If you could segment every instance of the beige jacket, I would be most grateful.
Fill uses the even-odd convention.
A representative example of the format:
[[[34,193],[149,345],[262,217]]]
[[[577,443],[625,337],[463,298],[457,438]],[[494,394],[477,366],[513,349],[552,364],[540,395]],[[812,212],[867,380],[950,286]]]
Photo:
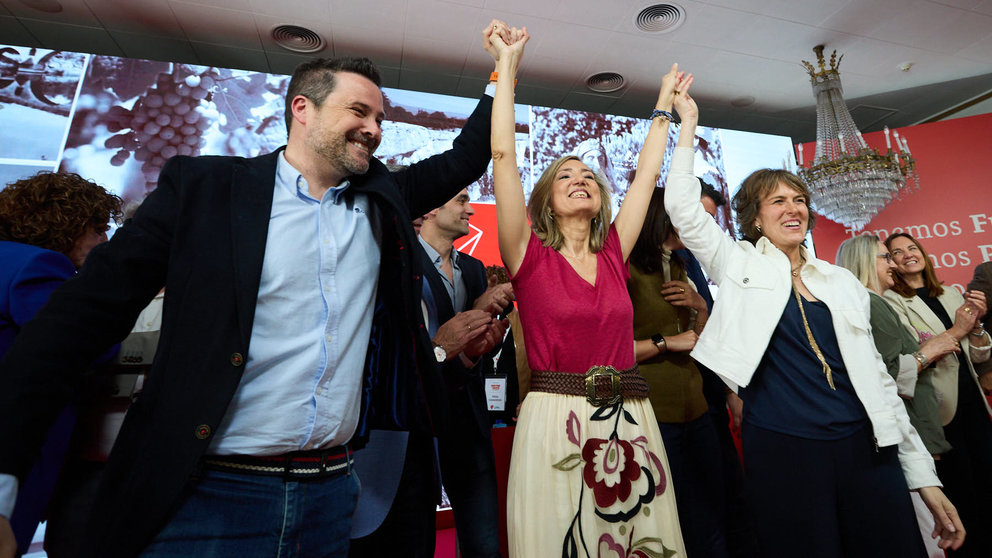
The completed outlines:
[[[927,338],[943,333],[947,329],[926,303],[917,296],[906,298],[892,290],[884,292],[884,297],[894,307],[902,322],[921,343]],[[942,425],[947,425],[953,418],[956,412],[958,397],[958,359],[956,354],[947,354],[935,364],[932,374],[933,385],[937,396],[939,415]],[[980,348],[971,347],[970,336],[966,335],[960,342],[962,351],[960,355],[965,361],[985,404],[987,410],[992,416],[992,411],[985,397],[973,365],[989,360],[991,345]],[[964,302],[964,298],[955,288],[947,286],[938,298],[948,315],[953,319],[956,311]]]

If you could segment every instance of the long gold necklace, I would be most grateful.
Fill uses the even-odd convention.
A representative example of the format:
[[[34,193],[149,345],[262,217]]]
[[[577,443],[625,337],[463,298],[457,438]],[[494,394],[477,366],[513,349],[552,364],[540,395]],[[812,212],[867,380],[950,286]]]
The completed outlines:
[[[827,379],[828,384],[832,390],[836,390],[832,377],[832,371],[816,341],[813,335],[807,319],[801,297],[797,289],[794,284],[793,289],[800,311],[806,335],[812,349],[821,363],[825,375]],[[805,262],[805,258],[802,258],[800,265],[796,268],[792,270],[793,277],[798,277],[801,269]]]

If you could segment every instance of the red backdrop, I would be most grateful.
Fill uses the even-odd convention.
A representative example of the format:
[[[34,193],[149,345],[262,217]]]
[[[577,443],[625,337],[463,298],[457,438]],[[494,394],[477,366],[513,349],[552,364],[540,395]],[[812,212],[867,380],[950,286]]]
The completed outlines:
[[[919,240],[931,256],[938,277],[947,284],[963,289],[971,279],[975,266],[992,258],[992,175],[985,165],[992,161],[992,113],[898,129],[899,133],[906,138],[917,164],[921,188],[892,202],[869,223],[862,232],[873,232],[883,239],[895,232],[907,232]],[[818,257],[833,263],[840,243],[858,233],[819,216],[813,235]],[[882,131],[863,135],[868,144],[884,152],[885,142]],[[804,144],[805,154],[813,153],[815,144]]]
[[[470,234],[455,241],[455,248],[471,255],[480,260],[486,265],[503,265],[499,254],[497,233],[495,205],[476,202],[472,202],[475,213],[470,220],[471,229]]]

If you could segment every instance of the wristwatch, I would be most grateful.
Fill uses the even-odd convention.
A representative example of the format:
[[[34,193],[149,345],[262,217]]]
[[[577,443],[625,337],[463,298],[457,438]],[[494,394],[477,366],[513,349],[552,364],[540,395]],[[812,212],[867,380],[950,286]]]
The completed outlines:
[[[435,358],[438,363],[444,363],[447,359],[447,354],[444,348],[438,344],[434,344],[434,354]]]
[[[659,349],[660,352],[667,352],[667,344],[665,338],[659,333],[655,333],[651,338],[651,340],[655,346]]]
[[[929,360],[922,352],[918,351],[911,354],[914,358],[920,365],[921,369],[926,368],[929,363]]]

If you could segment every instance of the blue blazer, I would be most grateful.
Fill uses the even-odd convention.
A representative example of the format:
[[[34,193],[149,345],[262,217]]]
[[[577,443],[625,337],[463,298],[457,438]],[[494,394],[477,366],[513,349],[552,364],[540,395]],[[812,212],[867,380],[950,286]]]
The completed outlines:
[[[0,305],[0,358],[6,353],[25,324],[32,319],[58,287],[75,274],[75,267],[69,259],[61,253],[30,245],[7,241],[0,241]],[[75,419],[75,412],[67,408],[46,435],[47,440],[29,473],[20,487],[14,513],[10,519],[20,553],[26,553],[36,529],[46,509],[65,456]]]
[[[237,388],[247,354],[263,260],[278,152],[254,158],[224,157],[174,157],[164,165],[158,187],[109,242],[94,249],[77,276],[58,289],[33,321],[26,325],[0,367],[0,470],[23,477],[49,425],[71,394],[72,372],[127,335],[137,315],[164,285],[167,290],[159,348],[141,397],[130,409],[105,470],[82,551],[84,556],[133,556],[140,552],[173,514]],[[355,441],[359,443],[371,425],[429,430],[432,422],[424,401],[434,408],[444,403],[443,387],[435,376],[432,349],[420,331],[424,327],[420,307],[421,276],[411,219],[441,205],[483,173],[488,166],[491,98],[483,97],[451,149],[393,174],[375,159],[366,174],[350,177],[353,191],[368,194],[380,235],[382,253],[377,306],[366,369],[361,417]]]

